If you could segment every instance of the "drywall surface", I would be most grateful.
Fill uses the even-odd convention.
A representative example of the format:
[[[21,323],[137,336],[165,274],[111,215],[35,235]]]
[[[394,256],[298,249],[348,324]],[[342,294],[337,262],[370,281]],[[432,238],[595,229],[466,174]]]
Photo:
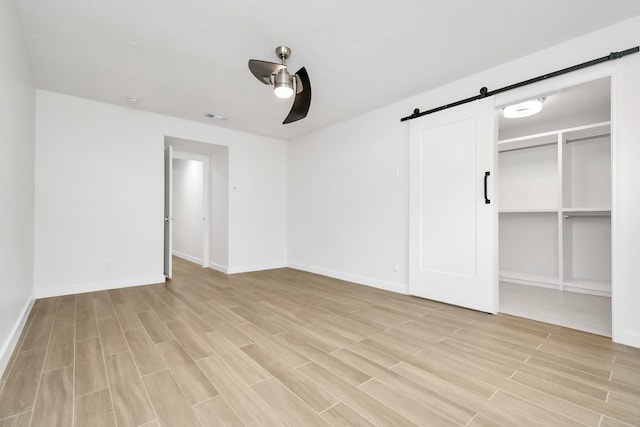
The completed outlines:
[[[2,276],[0,283],[0,374],[4,370],[33,297],[33,277],[34,165],[35,91],[25,44],[22,38],[20,25],[13,9],[13,2],[3,1],[0,5],[0,148],[0,197],[2,204],[0,211],[0,269]]]
[[[640,38],[640,17],[624,22],[465,78],[289,142],[288,163],[288,258],[290,266],[388,289],[407,291],[408,239],[408,123],[399,121],[418,107],[423,111],[476,95],[484,85],[491,90],[635,46]],[[613,85],[620,85],[620,98],[611,101],[619,126],[616,131],[619,149],[615,154],[619,165],[614,182],[614,193],[617,197],[618,227],[613,236],[614,252],[614,340],[640,347],[640,312],[635,305],[640,299],[640,265],[637,261],[640,250],[640,195],[640,171],[636,164],[640,158],[640,65],[640,53],[566,76],[567,85],[605,77],[608,72],[615,73]],[[496,103],[520,96],[524,99],[546,91],[550,85],[557,85],[559,80],[552,79],[519,91],[505,93]]]
[[[227,147],[219,147],[211,153],[210,162],[210,186],[211,190],[210,207],[211,226],[210,245],[211,250],[210,257],[210,267],[223,271],[227,271],[229,256],[229,235],[228,231],[229,217],[229,151]],[[280,172],[284,175],[279,178],[286,181],[285,170]],[[286,226],[281,224],[281,231],[286,232]],[[280,221],[285,223],[285,216]]]
[[[229,185],[237,189],[229,201],[228,237],[229,241],[228,270],[232,272],[286,266],[286,143],[282,141],[75,97],[39,90],[37,94],[36,146],[35,289],[38,296],[64,294],[163,281],[163,222],[164,178],[163,155],[165,135],[228,147]]]
[[[189,159],[181,159],[175,158],[173,162],[173,216],[173,254],[202,265],[203,245],[204,200],[203,193],[203,162]]]
[[[293,141],[289,143],[288,207],[289,225],[289,266],[399,292],[407,293],[408,225],[408,133],[406,127],[397,125],[401,109],[389,107]]]

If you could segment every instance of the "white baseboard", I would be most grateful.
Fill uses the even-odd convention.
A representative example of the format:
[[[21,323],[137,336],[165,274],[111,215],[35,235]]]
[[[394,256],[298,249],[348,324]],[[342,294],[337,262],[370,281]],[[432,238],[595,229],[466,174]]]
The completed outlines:
[[[407,284],[382,281],[374,279],[355,275],[306,265],[292,263],[288,265],[291,268],[309,272],[325,276],[347,281],[380,289],[407,295],[409,293]]]
[[[210,268],[217,271],[227,274],[228,274],[228,267],[226,266],[214,263],[213,263],[208,267]]]
[[[37,299],[42,298],[98,291],[122,288],[160,283],[164,283],[166,279],[163,275],[153,276],[147,276],[127,278],[101,282],[76,284],[57,287],[35,288],[35,296]]]
[[[33,293],[26,303],[19,317],[13,327],[10,334],[0,349],[0,378],[4,373],[5,369],[6,369],[12,354],[15,349],[16,345],[25,325],[32,307],[35,301]]]
[[[288,266],[283,263],[267,263],[265,264],[247,265],[241,266],[227,267],[227,274],[234,274],[241,273],[258,271],[274,269],[281,268],[285,268]]]
[[[613,333],[613,341],[617,343],[637,348],[640,348],[640,333],[635,331],[624,330],[618,335]]]
[[[175,256],[191,262],[195,263],[199,265],[202,265],[202,258],[199,258],[179,251],[173,250],[172,253]]]

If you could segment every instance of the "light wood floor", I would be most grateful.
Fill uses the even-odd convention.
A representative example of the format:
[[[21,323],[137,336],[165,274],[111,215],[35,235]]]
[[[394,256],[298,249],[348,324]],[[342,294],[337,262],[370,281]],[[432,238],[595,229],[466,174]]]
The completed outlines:
[[[37,300],[14,356],[0,384],[0,427],[37,426],[267,426],[271,425],[426,426],[609,426],[640,425],[640,350],[612,344],[608,338],[506,315],[492,316],[413,297],[404,296],[289,269],[228,276],[176,259],[174,280],[163,284]]]

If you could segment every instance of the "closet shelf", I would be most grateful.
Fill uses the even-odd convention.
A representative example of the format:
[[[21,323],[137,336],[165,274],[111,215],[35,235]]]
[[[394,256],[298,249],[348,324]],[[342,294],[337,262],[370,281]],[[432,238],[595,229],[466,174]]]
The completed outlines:
[[[611,209],[605,208],[564,208],[560,210],[563,214],[570,214],[573,216],[586,216],[590,215],[605,216],[611,216]],[[548,208],[518,208],[516,209],[499,209],[499,214],[529,213],[557,213],[559,209],[552,208],[546,209]]]
[[[564,289],[570,291],[574,292],[583,293],[602,296],[611,296],[611,283],[609,282],[592,280],[584,279],[578,279],[574,279],[564,280],[563,285]]]
[[[550,133],[548,134],[536,135],[529,137],[522,137],[498,141],[498,151],[503,152],[514,151],[539,147],[543,147],[551,145],[557,145],[559,139],[557,133]]]
[[[528,273],[509,270],[499,270],[499,280],[507,282],[545,287],[555,289],[557,289],[559,284],[559,279],[557,275],[547,275]]]
[[[535,209],[531,208],[533,209],[499,209],[499,214],[506,213],[557,213],[559,209]]]
[[[578,138],[594,136],[600,134],[604,134],[609,132],[611,123],[610,121],[607,121],[586,125],[566,128],[545,132],[534,134],[519,136],[511,138],[499,140],[498,145],[505,145],[517,142],[529,141],[532,146],[542,143],[557,141],[557,137],[561,133],[569,135],[569,139],[573,139]]]

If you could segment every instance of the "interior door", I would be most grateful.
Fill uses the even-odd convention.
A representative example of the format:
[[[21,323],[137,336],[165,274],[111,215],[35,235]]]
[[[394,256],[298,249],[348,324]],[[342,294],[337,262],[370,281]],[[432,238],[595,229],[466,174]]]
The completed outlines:
[[[164,187],[165,194],[164,201],[164,276],[169,279],[172,277],[172,224],[173,220],[172,213],[172,173],[173,151],[172,146],[168,146],[165,150],[164,167],[164,178],[165,176]]]
[[[413,295],[491,313],[498,312],[497,240],[497,209],[494,195],[496,144],[495,106],[493,96],[416,119],[410,121],[410,221],[409,292]]]

